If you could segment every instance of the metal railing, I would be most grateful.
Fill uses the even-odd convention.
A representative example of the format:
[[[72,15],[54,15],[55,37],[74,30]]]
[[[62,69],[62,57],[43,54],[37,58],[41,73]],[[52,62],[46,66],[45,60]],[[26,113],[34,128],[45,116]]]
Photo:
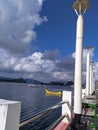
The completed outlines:
[[[61,102],[56,105],[54,105],[54,106],[40,112],[36,114],[36,115],[29,118],[20,123],[19,128],[20,128],[27,125],[28,124],[39,118],[44,115],[62,106],[63,104],[68,103],[68,101],[65,101]],[[63,119],[65,116],[64,114]]]
[[[50,130],[55,127],[57,123],[59,123],[57,126],[58,128],[59,126],[61,127],[65,126],[60,126],[60,124],[62,124],[63,121],[66,125],[66,122],[71,122],[71,112],[72,104],[71,106],[72,98],[72,92],[70,91],[62,91],[62,101],[56,105],[54,105],[54,106],[40,112],[35,115],[33,115],[30,117],[19,123],[20,117],[21,106],[21,102],[17,101],[13,101],[5,100],[1,99],[0,102],[1,106],[0,104],[0,130],[2,129],[3,130],[19,130],[17,129],[27,125],[28,124],[34,121],[39,118],[39,119],[43,116],[47,117],[46,116],[46,114],[49,114],[49,112],[53,112],[53,110],[62,106],[61,116],[57,122],[53,122],[52,125],[53,123],[52,127],[50,124]],[[61,123],[58,122],[60,122],[61,120]]]

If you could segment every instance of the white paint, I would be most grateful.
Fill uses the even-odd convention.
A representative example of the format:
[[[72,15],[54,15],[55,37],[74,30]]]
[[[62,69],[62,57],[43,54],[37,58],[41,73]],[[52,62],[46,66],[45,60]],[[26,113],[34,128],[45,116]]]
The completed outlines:
[[[93,92],[97,91],[96,90],[95,83],[95,79],[94,68],[93,69]]]
[[[82,89],[82,99],[85,97],[86,89]]]
[[[92,63],[90,63],[90,96],[93,92],[93,73],[92,70],[93,72],[92,67]]]
[[[93,69],[93,63],[91,61],[90,66],[90,95],[94,93],[93,92],[95,91],[95,82]]]
[[[81,15],[79,15],[77,21],[77,25],[76,40],[76,50],[75,65],[75,74],[74,89],[74,113],[79,114],[81,114],[82,102],[82,62],[83,52],[82,48],[83,40],[83,16]]]
[[[86,73],[86,96],[89,96],[90,92],[90,52],[91,51],[87,50],[87,63],[86,70],[87,68]]]
[[[0,130],[19,130],[20,116],[21,103],[16,101],[12,101],[0,99]]]
[[[64,122],[68,123],[72,121],[72,92],[70,91],[63,91],[62,94],[62,101],[69,101],[63,105],[62,106],[62,115],[67,115],[65,114],[69,115],[63,119],[62,122]]]

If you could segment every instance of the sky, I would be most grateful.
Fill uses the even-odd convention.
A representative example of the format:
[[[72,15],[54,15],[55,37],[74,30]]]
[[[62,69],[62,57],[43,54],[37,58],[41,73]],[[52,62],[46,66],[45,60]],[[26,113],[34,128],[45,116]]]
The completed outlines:
[[[75,57],[75,53],[76,39],[75,41],[76,33],[76,26],[77,16],[72,8],[72,5],[75,0],[0,0],[0,76],[6,77],[21,78],[19,77],[26,78],[31,78],[45,82],[56,81],[65,81],[74,80],[74,71]],[[93,46],[94,50],[91,55],[91,60],[95,61],[94,62],[94,72],[96,80],[98,80],[98,24],[97,26],[98,20],[98,0],[89,0],[90,4],[89,8],[84,15],[84,27],[83,50],[83,80],[85,80],[86,57],[87,53],[85,46]]]

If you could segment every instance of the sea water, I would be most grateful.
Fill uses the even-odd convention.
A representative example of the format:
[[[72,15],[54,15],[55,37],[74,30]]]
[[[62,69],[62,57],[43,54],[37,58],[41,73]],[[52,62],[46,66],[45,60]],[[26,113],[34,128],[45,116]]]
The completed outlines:
[[[38,85],[38,87],[28,87],[27,84],[19,83],[14,83],[0,82],[0,99],[4,99],[17,101],[21,101],[22,104],[21,109],[21,117],[20,122],[21,122],[27,118],[32,116],[33,115],[37,114],[37,113],[50,107],[58,103],[62,100],[61,96],[47,95],[46,95],[45,91],[45,87],[42,85]],[[61,108],[58,109],[36,120],[22,128],[19,129],[21,130],[46,130],[54,121],[60,117],[61,113]],[[45,86],[49,89],[55,91],[66,90],[69,88],[62,86]]]

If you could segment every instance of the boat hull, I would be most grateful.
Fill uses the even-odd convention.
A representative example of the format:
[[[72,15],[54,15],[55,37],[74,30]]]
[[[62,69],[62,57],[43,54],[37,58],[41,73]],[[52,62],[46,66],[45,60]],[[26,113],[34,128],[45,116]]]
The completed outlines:
[[[61,91],[57,92],[51,91],[46,89],[46,94],[53,95],[62,95],[62,92]]]

